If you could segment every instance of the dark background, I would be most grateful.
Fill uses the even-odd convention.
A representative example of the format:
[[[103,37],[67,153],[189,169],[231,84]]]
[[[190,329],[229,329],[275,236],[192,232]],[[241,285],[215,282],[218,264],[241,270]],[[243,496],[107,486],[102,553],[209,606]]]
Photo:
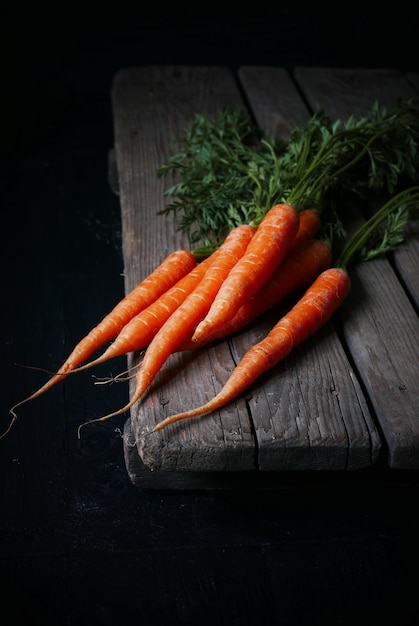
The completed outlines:
[[[418,482],[416,475],[394,473],[300,484],[285,481],[274,490],[255,492],[153,492],[133,487],[126,474],[119,431],[126,417],[92,427],[80,441],[74,436],[78,424],[126,401],[126,387],[115,385],[102,391],[87,377],[69,381],[24,409],[8,437],[0,441],[0,620],[3,626],[26,624],[37,619],[56,626],[217,624],[230,626],[323,624],[350,625],[368,618],[378,624],[410,625],[417,622],[417,504]],[[107,160],[113,141],[110,93],[113,75],[122,67],[149,64],[223,64],[235,69],[244,64],[285,66],[308,65],[393,68],[418,72],[416,12],[413,3],[399,3],[390,10],[368,11],[359,4],[306,7],[295,2],[269,7],[208,8],[155,7],[154,11],[120,4],[92,9],[90,3],[25,7],[20,3],[2,7],[2,153],[1,172],[3,329],[0,362],[2,431],[7,423],[10,406],[33,390],[44,375],[21,365],[57,368],[77,340],[123,295],[120,206],[107,181]]]
[[[60,123],[65,124],[67,115],[74,114],[75,108],[100,97],[108,98],[112,77],[118,68],[131,65],[158,64],[224,64],[234,68],[246,64],[277,65],[291,68],[297,65],[398,68],[406,71],[418,68],[418,17],[414,2],[400,2],[388,7],[357,1],[346,4],[317,2],[308,7],[303,2],[277,2],[273,7],[241,6],[232,9],[230,3],[218,4],[210,3],[210,8],[177,6],[146,8],[143,3],[121,3],[117,6],[91,3],[52,4],[32,3],[26,9],[24,3],[6,3],[2,23],[5,72],[3,78],[3,89],[10,112],[5,126],[12,138],[11,145],[20,149],[22,143]]]

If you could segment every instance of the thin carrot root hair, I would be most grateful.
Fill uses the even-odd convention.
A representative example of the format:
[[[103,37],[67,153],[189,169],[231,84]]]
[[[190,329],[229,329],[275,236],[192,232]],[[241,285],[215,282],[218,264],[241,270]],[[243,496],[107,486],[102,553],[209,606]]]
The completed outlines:
[[[11,421],[10,419],[9,425],[6,429],[0,436],[0,440],[4,438],[10,431],[14,423],[17,419],[17,415],[11,409],[10,412],[12,416]]]
[[[218,410],[234,399],[243,392],[261,375],[271,369],[285,358],[297,346],[324,326],[349,294],[351,284],[349,276],[345,270],[334,267],[323,271],[300,299],[287,314],[283,316],[264,339],[250,348],[235,368],[227,381],[219,393],[207,403],[199,407],[170,416],[160,422],[152,429],[151,433],[162,429],[178,421],[188,419]]]
[[[51,376],[58,375],[57,371],[50,370],[46,368],[43,368],[39,366],[33,366],[25,364],[17,363],[15,363],[15,366],[23,368],[41,372],[47,374]],[[63,376],[66,374],[62,374]]]
[[[137,364],[113,376],[102,377],[92,376],[96,379],[94,384],[97,385],[114,384],[112,383],[126,382],[132,379],[136,376],[136,371],[140,366],[140,364]]]

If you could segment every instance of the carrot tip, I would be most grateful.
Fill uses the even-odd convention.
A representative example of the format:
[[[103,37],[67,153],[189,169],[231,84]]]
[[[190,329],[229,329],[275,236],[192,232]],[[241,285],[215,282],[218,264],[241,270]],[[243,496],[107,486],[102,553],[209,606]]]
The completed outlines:
[[[124,413],[130,409],[133,403],[134,402],[130,402],[129,404],[118,410],[114,412],[95,419],[89,420],[79,425],[78,430],[77,428],[78,439],[82,438],[81,437],[81,430],[86,426],[91,424],[105,421],[113,417],[115,417]]]
[[[138,444],[141,441],[145,439],[154,433],[154,432],[153,428],[151,431],[147,431],[143,432],[137,436],[136,440],[133,443],[134,446]]]
[[[17,419],[17,416],[11,409],[10,412],[12,415],[13,416],[8,427],[7,428],[0,436],[0,440],[4,438],[10,431],[13,425]]]

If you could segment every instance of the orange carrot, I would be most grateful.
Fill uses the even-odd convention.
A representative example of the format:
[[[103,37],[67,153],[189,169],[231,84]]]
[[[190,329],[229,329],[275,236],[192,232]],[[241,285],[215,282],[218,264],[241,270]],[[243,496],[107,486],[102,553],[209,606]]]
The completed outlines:
[[[180,249],[168,255],[158,267],[146,278],[142,281],[116,305],[110,313],[80,341],[57,372],[41,387],[28,397],[14,405],[10,411],[12,415],[16,417],[14,412],[16,408],[24,403],[36,398],[64,379],[68,374],[79,366],[97,350],[107,342],[115,338],[121,330],[133,316],[156,300],[157,298],[196,266],[196,259],[190,251]]]
[[[297,346],[320,329],[324,325],[343,302],[349,293],[351,284],[348,273],[341,268],[333,267],[322,272],[292,309],[284,316],[278,322],[264,339],[250,348],[236,367],[219,393],[211,400],[202,406],[177,414],[168,417],[157,424],[151,432],[160,430],[177,421],[198,416],[220,409],[248,388],[258,377],[272,368],[280,362]]]
[[[186,350],[196,349],[216,340],[232,335],[242,329],[281,301],[292,292],[307,286],[323,271],[330,266],[332,259],[332,253],[329,245],[324,240],[312,239],[292,249],[286,256],[284,260],[277,268],[271,277],[254,296],[242,305],[234,317],[216,330],[212,335],[206,335],[199,341],[188,340],[182,344],[181,349]]]
[[[299,212],[299,223],[297,232],[290,246],[289,251],[293,250],[304,242],[315,237],[319,232],[321,225],[321,221],[319,213],[312,209],[304,209]]]
[[[192,333],[197,324],[201,321],[208,311],[215,296],[223,281],[245,251],[255,233],[255,228],[249,225],[241,225],[232,230],[221,245],[200,282],[167,320],[153,338],[146,351],[139,369],[136,375],[136,389],[130,402],[123,408],[87,423],[102,421],[125,412],[131,408],[140,398],[146,390],[166,360]]]
[[[207,268],[219,251],[215,250],[210,257],[206,258],[152,304],[137,315],[125,325],[115,340],[101,356],[82,367],[78,371],[84,370],[126,353],[140,350],[146,347],[163,324],[199,282]],[[330,264],[331,258],[330,248],[324,243],[317,240],[313,240],[303,254],[298,254],[287,263],[286,270],[280,273],[276,280],[270,281],[270,287],[266,292],[262,291],[261,296],[266,306],[258,313],[258,306],[254,306],[253,319],[275,304],[293,289],[296,289],[305,285]],[[290,248],[292,251],[317,233],[321,224],[318,212],[308,209],[299,212],[299,226]],[[222,332],[221,336],[235,332],[232,325],[230,332],[227,325],[227,332]],[[236,318],[236,330],[248,323],[243,320],[240,327]],[[246,319],[247,315],[243,310],[242,317]],[[304,274],[303,262],[307,271]],[[258,298],[258,305],[262,303]],[[199,347],[195,345],[190,348]]]
[[[277,204],[268,211],[260,223],[244,255],[232,270],[218,292],[207,315],[196,329],[192,339],[198,341],[204,335],[211,333],[234,316],[240,306],[256,293],[269,278],[286,255],[297,232],[299,223],[299,215],[295,208],[287,204]]]
[[[150,305],[130,320],[122,329],[114,341],[101,356],[79,368],[75,371],[83,371],[120,355],[140,350],[147,347],[155,335],[171,315],[175,311],[198,284],[204,276],[206,271],[209,267],[224,250],[219,248],[201,262]]]
[[[124,326],[115,340],[100,357],[76,369],[83,371],[120,355],[145,349],[162,325],[198,283],[218,252],[216,249],[211,255],[205,259],[153,303],[134,317]],[[266,292],[262,289],[259,300],[252,302],[251,311],[246,312],[250,305],[244,305],[244,310],[234,324],[226,324],[214,338],[220,338],[238,330],[286,296],[291,290],[304,286],[331,263],[331,253],[329,247],[318,240],[312,240],[308,248],[301,253],[289,259],[283,272],[280,272],[277,278],[269,281],[270,285]],[[300,212],[299,227],[290,249],[293,250],[315,235],[320,228],[320,217],[316,211],[309,209]],[[195,345],[190,342],[189,350],[208,343],[205,339]]]
[[[419,194],[419,186],[414,186],[402,191],[392,198],[370,217],[349,239],[341,251],[335,267],[324,270],[316,279],[287,314],[283,316],[263,340],[249,349],[238,364],[221,390],[214,398],[202,406],[170,416],[157,424],[150,432],[155,432],[177,421],[194,417],[220,409],[249,387],[258,377],[272,368],[286,358],[291,351],[326,324],[331,317],[342,304],[350,292],[351,282],[347,267],[356,259],[366,261],[392,250],[400,243],[400,238],[390,243],[393,224],[389,225],[389,217],[402,208],[406,211],[416,211]],[[378,228],[382,226],[384,222],[387,226],[382,231],[379,246],[375,236]]]

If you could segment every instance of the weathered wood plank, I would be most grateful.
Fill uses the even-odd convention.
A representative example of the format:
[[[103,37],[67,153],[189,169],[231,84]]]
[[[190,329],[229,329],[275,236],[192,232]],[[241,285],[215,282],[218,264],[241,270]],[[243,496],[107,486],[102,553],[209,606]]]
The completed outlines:
[[[399,98],[407,98],[413,96],[412,88],[398,70],[386,69],[326,68],[296,67],[293,75],[312,109],[321,108],[335,118],[340,117],[344,119],[350,115],[360,116],[366,113],[376,101],[385,106],[392,107],[396,104]]]
[[[342,313],[344,336],[370,398],[388,447],[388,465],[393,468],[419,469],[419,394],[418,377],[419,343],[419,321],[402,284],[396,278],[389,261],[378,259],[353,269],[353,287],[351,301],[355,306],[343,306]],[[363,115],[376,99],[385,106],[393,106],[399,97],[412,97],[412,89],[402,75],[395,71],[379,70],[362,70],[315,68],[296,68],[296,78],[308,101],[313,108],[320,107],[335,118],[344,118],[352,113]],[[413,235],[407,250],[396,255],[398,268],[412,297],[416,300],[418,293],[419,257],[417,253],[419,242]]]
[[[324,489],[347,489],[351,490],[355,487],[364,489],[369,488],[376,490],[378,476],[381,484],[387,480],[393,487],[394,474],[390,470],[384,474],[373,465],[355,472],[319,470],[299,472],[295,471],[272,471],[268,472],[254,471],[184,471],[151,470],[143,461],[138,452],[132,429],[132,421],[129,417],[125,422],[123,436],[124,455],[127,472],[133,484],[144,489],[156,490],[189,490],[210,491],[241,490],[247,493],[252,490],[260,491],[264,490],[282,492],[298,489],[308,489],[312,492],[324,491]]]
[[[333,351],[320,336],[315,338],[304,353],[306,359],[291,367],[290,362],[280,370],[280,384],[277,371],[263,378],[248,394],[258,440],[257,459],[245,399],[240,399],[216,415],[174,426],[149,438],[139,439],[138,449],[144,463],[155,470],[176,471],[212,471],[242,469],[350,469],[362,467],[375,461],[380,447],[380,442],[355,377],[330,324],[325,333],[333,337]],[[122,217],[127,231],[126,270],[136,276],[128,278],[127,289],[138,281],[141,249],[133,247],[134,233],[153,232],[157,225],[148,225],[144,220],[156,221],[154,212],[138,212],[136,207],[144,204],[133,194],[151,194],[154,206],[160,206],[162,191],[156,184],[154,172],[167,154],[171,138],[177,137],[191,112],[214,113],[222,106],[240,104],[234,83],[222,69],[139,68],[121,73],[115,81],[113,98],[114,112],[120,120],[116,130],[118,168],[126,178],[120,176],[121,192]],[[233,367],[232,354],[235,362],[247,347],[266,333],[273,321],[266,319],[227,343],[223,342],[191,358],[189,354],[174,355],[159,376],[138,411],[132,416],[136,439],[147,425],[161,419],[167,414],[185,409],[185,397],[189,405],[201,403],[216,393]],[[287,126],[276,121],[277,110],[286,121],[287,110],[277,105],[292,103],[293,116],[306,114],[291,80],[280,70],[279,75],[280,95],[272,88],[269,73],[240,74],[242,81],[247,83],[249,101],[259,102],[252,91],[265,93],[260,125],[270,119],[271,129],[284,131]],[[155,147],[150,151],[155,167],[144,169],[138,152],[148,153],[147,142],[157,143],[150,128],[156,118],[158,122],[156,135],[161,153],[160,162],[154,157]],[[318,376],[318,361],[329,363],[334,351],[338,354],[332,366],[325,367],[333,376]],[[301,398],[315,399],[314,414]],[[129,190],[133,185],[146,186],[148,190]],[[177,241],[172,224],[170,231],[173,246]],[[143,247],[149,245],[148,234],[141,237]],[[153,101],[146,96],[153,84]],[[217,82],[218,91],[213,88],[212,81]],[[278,392],[278,383],[286,393]],[[289,446],[283,444],[288,436]],[[221,79],[214,78],[221,71]],[[149,261],[147,271],[153,266]],[[155,111],[156,106],[164,111]]]
[[[377,429],[371,418],[368,407],[359,383],[345,353],[332,323],[330,323],[315,336],[296,349],[290,356],[250,390],[247,398],[257,438],[259,469],[267,471],[280,470],[355,470],[376,462],[381,445]],[[256,338],[250,333],[243,333],[235,345],[240,357]],[[279,311],[276,315],[266,316],[266,333],[280,316]]]
[[[387,272],[386,261],[377,259],[370,267],[366,263],[354,267],[351,274],[353,285],[352,291],[355,307],[345,307],[342,313],[344,333],[349,348],[366,387],[388,446],[388,464],[394,468],[418,469],[419,465],[419,426],[419,379],[418,375],[419,351],[418,347],[419,327],[419,320],[405,293],[399,289],[399,283],[394,273]]]
[[[246,66],[238,69],[238,75],[251,109],[259,126],[265,130],[272,137],[276,137],[287,140],[294,128],[306,123],[309,117],[309,112],[290,75],[283,67]]]
[[[412,301],[417,310],[419,310],[419,224],[412,221],[408,225],[406,232],[406,239],[400,247],[392,253],[389,257],[392,262],[409,297]]]
[[[403,272],[403,280],[409,293],[412,294],[416,307],[419,308],[418,281],[419,245],[419,229],[417,224],[411,224],[409,228],[408,238],[405,245],[394,253],[395,266],[399,272]],[[413,87],[415,91],[415,99],[419,98],[419,73],[410,72],[406,74],[406,78]]]
[[[311,68],[296,68],[296,78],[303,73],[304,79],[301,83],[301,88],[307,97],[312,111],[319,105],[335,117],[364,114],[376,100],[388,107],[394,106],[399,98],[416,97],[415,91],[406,79],[395,70],[362,70],[321,68],[320,72]],[[271,136],[281,137],[286,139],[293,127],[306,123],[310,113],[288,74],[283,68],[250,66],[239,68],[239,75],[253,112],[260,126],[268,131]],[[394,253],[393,257],[398,271],[402,276],[404,284],[416,306],[419,307],[419,273],[417,269],[419,254],[419,238],[416,224],[411,223],[405,244]],[[407,77],[414,84],[419,88],[419,80],[416,74],[411,74]]]
[[[223,106],[239,107],[243,104],[238,88],[229,70],[225,68],[185,67],[133,67],[122,70],[115,76],[112,92],[112,97],[115,125],[115,148],[117,157],[123,230],[123,239],[126,291],[130,289],[156,266],[165,255],[177,247],[189,247],[188,242],[177,233],[174,218],[155,216],[165,203],[164,190],[169,182],[156,179],[157,168],[168,158],[174,139],[178,139],[195,113],[215,116]],[[160,433],[140,442],[139,450],[145,463],[153,469],[206,470],[254,469],[254,441],[244,400],[240,399],[223,411],[205,420],[187,424],[175,431]],[[188,406],[200,404],[213,395],[220,386],[219,378],[232,369],[233,363],[227,341],[199,354],[192,366],[190,353],[175,354],[169,360],[142,403],[133,409],[132,414],[135,437],[169,413],[178,412]],[[130,365],[138,362],[138,356],[131,358]]]
[[[355,469],[377,461],[381,445],[377,430],[372,420],[362,391],[331,322],[325,330],[307,343],[282,365],[276,368],[275,375],[267,377],[262,386],[256,386],[254,396],[248,400],[258,442],[259,469],[276,469],[289,470],[322,468],[331,469]],[[240,68],[239,74],[254,115],[260,126],[272,134],[286,138],[295,126],[303,124],[309,119],[310,113],[300,96],[295,84],[282,68],[261,68],[253,66]],[[241,355],[255,338],[247,331],[241,338],[242,344],[238,351]],[[291,111],[292,124],[285,124]]]
[[[301,88],[313,110],[318,107],[322,108],[334,118],[346,118],[353,113],[357,116],[365,114],[376,101],[389,108],[393,107],[400,98],[414,98],[418,95],[407,79],[396,70],[376,69],[355,70],[348,68],[301,68],[296,68],[295,76]],[[417,224],[411,224],[405,244],[392,255],[398,271],[411,299],[419,307],[419,238],[417,234]]]
[[[166,180],[158,179],[156,175],[157,169],[168,157],[172,147],[172,141],[180,137],[185,127],[196,112],[211,115],[218,111],[221,102],[235,107],[241,103],[240,95],[228,69],[169,67],[144,67],[120,70],[114,78],[112,89],[112,103],[114,114],[115,149],[118,168],[124,246],[123,250],[125,267],[125,286],[127,291],[148,274],[162,259],[176,247],[189,245],[188,240],[176,230],[175,220],[172,215],[159,220],[156,213],[165,206],[164,191],[168,185]]]
[[[286,486],[287,482],[272,478],[272,482],[267,483],[260,473],[252,470],[246,471],[239,470],[235,471],[181,471],[153,470],[143,462],[136,445],[132,427],[132,420],[128,419],[124,426],[124,455],[127,471],[132,483],[143,488],[179,490],[185,489],[190,490],[215,490],[236,489],[240,487],[244,489],[255,488],[270,488],[274,485],[284,484]]]

